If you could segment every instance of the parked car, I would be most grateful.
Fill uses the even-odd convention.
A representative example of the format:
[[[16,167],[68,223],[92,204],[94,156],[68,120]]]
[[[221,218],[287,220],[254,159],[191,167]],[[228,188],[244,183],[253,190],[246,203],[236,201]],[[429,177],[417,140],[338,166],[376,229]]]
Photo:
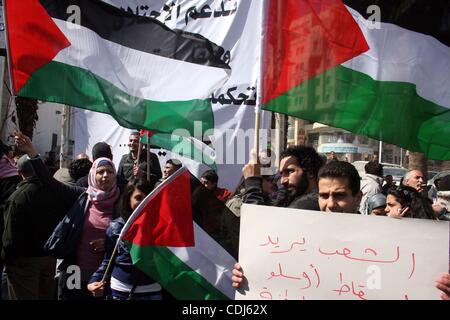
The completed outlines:
[[[449,170],[445,171],[437,172],[432,178],[427,181],[427,185],[429,186],[433,186],[436,180],[443,178],[445,176],[450,175],[450,171]]]

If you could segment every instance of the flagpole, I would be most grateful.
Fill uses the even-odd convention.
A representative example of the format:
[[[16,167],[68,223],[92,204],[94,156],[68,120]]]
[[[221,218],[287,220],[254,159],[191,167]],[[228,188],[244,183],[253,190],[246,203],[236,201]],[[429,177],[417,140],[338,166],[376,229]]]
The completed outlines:
[[[263,84],[262,86],[263,79],[264,45],[265,43],[266,25],[265,21],[267,5],[266,5],[269,0],[263,0],[261,6],[260,14],[261,22],[261,31],[260,52],[259,75],[257,82],[257,102],[255,108],[255,122],[254,145],[254,149],[258,160],[259,148],[259,137],[260,139],[259,132],[261,119],[262,107],[262,102]]]
[[[135,161],[135,164],[139,165],[140,156],[141,152],[141,147],[142,147],[141,143],[141,139],[139,137],[138,150],[137,157]]]
[[[150,183],[151,173],[151,158],[150,147],[150,143],[148,140],[147,145],[147,179]]]
[[[12,72],[12,64],[10,55],[9,44],[9,39],[8,30],[9,32],[8,25],[8,20],[6,14],[6,1],[2,1],[3,5],[3,13],[5,28],[5,35],[6,55],[7,65],[9,78],[10,82],[11,92],[12,98],[15,100],[16,95],[15,95],[13,79]]]
[[[116,242],[115,246],[110,258],[106,269],[102,278],[101,282],[104,282],[106,279],[108,274],[109,274],[111,267],[112,269],[113,263],[113,262],[117,253],[119,241],[120,241],[120,237],[119,237]]]

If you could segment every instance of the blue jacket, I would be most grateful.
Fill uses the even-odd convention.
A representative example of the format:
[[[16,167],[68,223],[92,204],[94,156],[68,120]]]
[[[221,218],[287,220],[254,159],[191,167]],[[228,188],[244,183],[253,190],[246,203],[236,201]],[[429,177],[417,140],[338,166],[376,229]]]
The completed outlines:
[[[132,264],[132,260],[128,248],[123,241],[120,241],[116,255],[112,271],[112,277],[122,282],[135,286],[148,285],[156,282]],[[125,224],[125,222],[122,217],[120,217],[111,221],[111,222],[106,232],[105,251],[105,256],[100,266],[95,273],[91,276],[90,283],[94,282],[101,281],[103,277],[112,254],[116,243],[121,231]]]

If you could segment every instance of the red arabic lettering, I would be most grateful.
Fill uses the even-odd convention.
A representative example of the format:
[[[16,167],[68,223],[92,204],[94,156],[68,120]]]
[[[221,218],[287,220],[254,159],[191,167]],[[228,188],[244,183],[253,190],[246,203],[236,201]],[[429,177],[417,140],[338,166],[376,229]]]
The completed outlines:
[[[288,276],[284,274],[283,273],[282,267],[280,263],[278,263],[279,271],[279,272],[277,275],[274,271],[270,272],[271,277],[265,280],[269,280],[273,278],[280,277],[296,280],[302,280],[302,278],[301,277],[289,276]]]
[[[411,273],[408,278],[408,280],[411,278],[415,270],[415,255],[416,254],[412,253],[412,269]]]
[[[351,254],[351,250],[348,248],[343,248],[342,253],[337,250],[333,252],[325,252],[320,248],[319,247],[319,252],[324,255],[339,255],[351,260],[368,262],[381,263],[394,263],[398,261],[400,257],[400,251],[399,246],[397,246],[396,251],[397,255],[395,259],[389,260],[375,260],[371,259],[357,258],[349,256]]]
[[[371,248],[366,248],[364,252],[367,253],[367,251],[371,251],[375,256],[377,255],[376,251]]]
[[[306,287],[302,288],[299,289],[303,290],[307,289],[311,287],[311,281],[309,277],[306,273],[307,272],[303,272],[302,274],[305,279],[307,279],[308,283],[308,285]]]
[[[261,291],[260,293],[260,297],[264,299],[272,300],[272,294],[268,291],[267,287],[263,287],[263,290],[265,289],[266,291]]]
[[[303,242],[293,242],[288,250],[277,251],[273,251],[270,253],[274,253],[276,254],[281,253],[285,253],[289,252],[293,249],[294,245],[304,245],[305,243],[305,239],[303,236]],[[297,251],[306,251],[306,249],[300,249]]]
[[[368,300],[364,297],[365,293],[365,292],[361,290],[360,290],[357,292],[356,293],[354,281],[351,281],[351,290],[352,294],[362,300]],[[340,297],[342,293],[349,293],[350,291],[350,287],[348,284],[344,284],[338,289],[331,290],[337,292],[339,292],[338,293]],[[343,278],[342,273],[341,271],[339,275],[340,279],[340,283],[342,284],[343,282]],[[364,289],[364,286],[360,285],[357,286]]]
[[[260,244],[260,246],[266,246],[270,244],[274,244],[274,245],[278,244],[279,240],[278,235],[276,238],[276,242],[273,242],[269,234],[268,237],[268,242],[263,244]]]
[[[317,283],[316,288],[318,288],[320,284],[320,278],[319,274],[317,270],[313,265],[314,264],[310,264],[310,267],[313,268],[317,277],[317,281],[318,279]]]

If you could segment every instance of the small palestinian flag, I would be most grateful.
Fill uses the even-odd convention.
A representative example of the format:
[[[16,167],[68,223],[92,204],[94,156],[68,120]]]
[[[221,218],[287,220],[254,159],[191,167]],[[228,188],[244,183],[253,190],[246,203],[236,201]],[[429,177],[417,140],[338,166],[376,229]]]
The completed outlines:
[[[231,271],[236,261],[239,237],[239,219],[232,213],[184,167],[182,167],[168,178],[143,200],[128,220],[122,231],[120,238],[128,244],[133,262],[140,269],[158,282],[177,299],[201,300],[220,299],[233,299],[235,290],[231,286]]]

